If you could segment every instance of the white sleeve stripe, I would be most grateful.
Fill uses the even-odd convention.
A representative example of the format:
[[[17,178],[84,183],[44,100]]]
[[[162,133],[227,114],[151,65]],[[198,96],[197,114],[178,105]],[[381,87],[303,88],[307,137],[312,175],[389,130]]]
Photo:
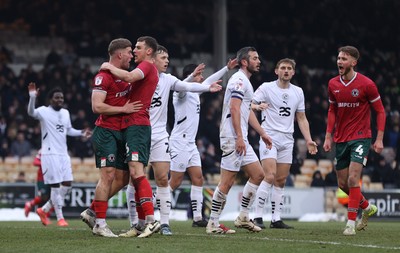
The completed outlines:
[[[378,96],[378,97],[368,102],[373,103],[379,100],[380,98],[380,96]]]
[[[136,68],[140,71],[142,79],[145,77],[144,73],[143,72],[140,68]]]
[[[107,91],[103,90],[95,89],[91,90],[94,92],[101,92],[107,94]]]

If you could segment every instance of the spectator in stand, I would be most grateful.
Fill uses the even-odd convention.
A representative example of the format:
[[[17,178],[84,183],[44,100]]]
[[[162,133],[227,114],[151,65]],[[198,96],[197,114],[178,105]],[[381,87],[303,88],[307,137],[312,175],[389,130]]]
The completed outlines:
[[[337,181],[337,177],[335,168],[333,168],[327,175],[326,173],[325,180],[325,186],[328,187],[336,187],[338,186]]]
[[[205,151],[201,153],[203,168],[203,175],[208,174],[214,175],[215,174],[219,174],[220,172],[219,167],[220,169],[220,161],[215,152],[215,147],[213,143],[209,143]]]
[[[314,187],[323,187],[325,186],[325,182],[320,171],[319,170],[315,170],[317,171],[314,171],[312,178],[311,185],[309,186]]]
[[[383,188],[388,189],[392,189],[396,188],[396,180],[395,178],[397,173],[396,168],[386,161],[386,159],[382,156],[380,156],[379,163],[378,167],[375,169],[379,172],[380,176],[380,182],[382,182]]]
[[[24,132],[20,131],[17,134],[16,140],[14,140],[11,144],[10,155],[19,158],[27,156],[31,156],[31,145],[25,138],[25,136]]]
[[[18,174],[17,178],[16,178],[15,182],[20,183],[24,183],[26,182],[25,173],[24,171],[20,171]]]

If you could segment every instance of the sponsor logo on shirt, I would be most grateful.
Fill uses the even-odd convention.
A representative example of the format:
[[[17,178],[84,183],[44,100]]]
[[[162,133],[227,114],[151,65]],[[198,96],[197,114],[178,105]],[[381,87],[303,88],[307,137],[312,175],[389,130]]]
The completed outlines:
[[[359,102],[355,103],[351,103],[341,102],[339,104],[338,102],[338,107],[345,107],[352,108],[359,107]]]

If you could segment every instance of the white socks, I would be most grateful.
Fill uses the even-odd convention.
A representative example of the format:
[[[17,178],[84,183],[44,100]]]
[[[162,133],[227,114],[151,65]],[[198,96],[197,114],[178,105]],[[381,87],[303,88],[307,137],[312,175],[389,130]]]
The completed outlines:
[[[262,218],[265,205],[265,204],[269,198],[269,194],[271,189],[272,189],[272,185],[263,180],[260,185],[257,191],[255,199],[256,203],[255,212],[255,218]]]
[[[248,181],[247,182],[244,187],[242,197],[240,209],[240,214],[241,218],[246,218],[246,220],[249,220],[249,212],[252,205],[255,199],[256,194],[258,187],[258,186]]]
[[[219,218],[225,204],[226,200],[226,194],[220,192],[219,188],[217,187],[214,192],[212,202],[212,208],[210,216],[210,220],[214,223],[214,225],[218,227],[219,225]]]
[[[138,215],[136,209],[135,195],[135,191],[134,187],[130,184],[128,184],[126,191],[127,206],[128,210],[129,218],[131,226],[134,225],[136,225],[138,222]]]
[[[283,206],[283,200],[284,192],[284,188],[282,188],[274,186],[273,189],[271,196],[272,213],[272,217],[271,221],[274,222],[281,220],[281,213]]]
[[[61,188],[57,187],[59,188],[51,188],[51,190],[50,199],[54,208],[57,219],[57,220],[64,219],[62,211],[63,202],[63,198],[61,194]],[[47,212],[49,211],[45,210],[43,211]]]
[[[196,186],[192,185],[191,188],[190,196],[191,200],[191,205],[193,213],[193,219],[194,221],[198,221],[202,220],[202,213],[203,201],[203,197],[202,190],[203,192],[203,187],[199,186]]]
[[[168,224],[169,226],[169,215],[171,211],[171,197],[170,188],[168,187],[157,187],[157,205],[159,202],[160,214],[160,223],[163,224]]]

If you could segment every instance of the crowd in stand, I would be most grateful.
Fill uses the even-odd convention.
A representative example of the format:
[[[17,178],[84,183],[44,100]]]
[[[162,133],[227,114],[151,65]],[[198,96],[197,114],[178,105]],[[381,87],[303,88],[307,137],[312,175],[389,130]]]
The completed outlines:
[[[0,157],[27,155],[26,150],[40,149],[40,127],[38,122],[27,116],[26,110],[28,99],[27,83],[34,81],[40,89],[38,104],[47,104],[46,95],[50,87],[59,86],[64,90],[66,106],[71,112],[73,126],[77,128],[93,127],[97,115],[92,114],[90,100],[92,79],[95,73],[91,70],[91,66],[80,63],[80,57],[102,57],[107,60],[107,46],[112,38],[123,36],[134,39],[144,34],[152,35],[170,50],[171,58],[186,58],[193,52],[204,52],[212,54],[213,1],[190,1],[189,5],[176,1],[157,1],[158,8],[150,8],[145,2],[137,1],[134,5],[129,1],[70,1],[5,1],[0,6],[0,29],[17,22],[33,36],[61,36],[66,39],[68,51],[61,54],[53,50],[48,54],[42,70],[36,72],[28,62],[18,75],[8,66],[13,60],[13,52],[3,46],[4,40],[13,38],[0,38],[0,81],[1,101],[0,124]],[[356,70],[366,74],[376,82],[387,114],[387,120],[384,143],[390,150],[382,156],[370,152],[369,163],[365,170],[373,182],[380,181],[389,187],[400,187],[400,118],[399,114],[400,102],[400,70],[397,65],[400,59],[400,30],[395,24],[400,6],[398,1],[346,1],[347,8],[342,8],[339,1],[297,2],[264,1],[263,5],[257,5],[255,0],[245,1],[228,1],[228,51],[233,52],[245,45],[255,46],[262,57],[263,63],[261,72],[253,77],[252,81],[256,89],[262,82],[275,80],[274,67],[277,60],[284,57],[294,58],[297,63],[296,74],[292,81],[303,88],[306,100],[306,112],[313,137],[318,143],[320,148],[317,159],[333,157],[322,151],[326,125],[326,118],[328,106],[327,93],[327,81],[337,74],[336,64],[337,48],[345,44],[355,45],[360,49],[361,57]],[[209,173],[218,173],[220,156],[219,143],[219,128],[223,93],[202,95],[202,107],[198,138],[198,146],[203,156],[204,169]],[[72,156],[91,157],[93,153],[90,141],[70,139],[69,147]],[[298,173],[301,162],[306,156],[298,154],[295,158],[292,173]],[[248,136],[256,151],[259,137],[252,129]],[[301,133],[296,128],[295,138],[300,139]],[[154,18],[145,20],[137,17],[141,15]],[[363,4],[364,12],[358,11],[359,4]],[[242,18],[252,12],[251,18]]]

